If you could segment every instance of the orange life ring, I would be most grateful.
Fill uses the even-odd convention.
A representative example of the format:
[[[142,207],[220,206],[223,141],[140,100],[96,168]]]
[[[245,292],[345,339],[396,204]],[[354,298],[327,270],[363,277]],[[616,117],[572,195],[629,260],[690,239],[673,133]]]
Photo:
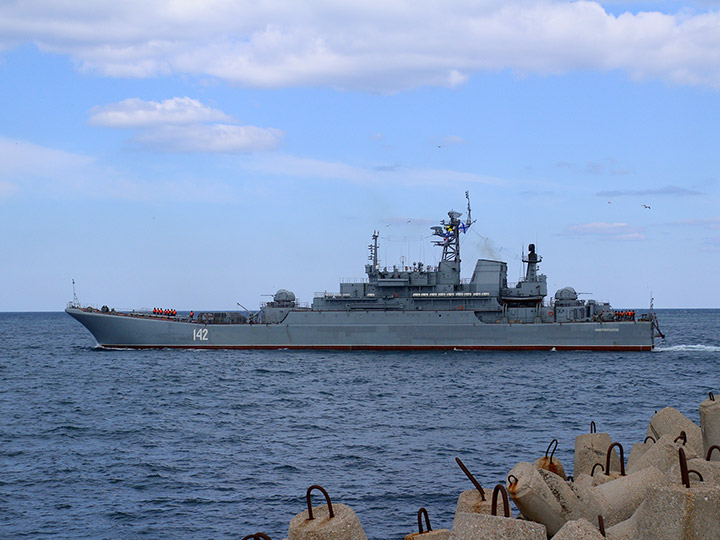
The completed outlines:
[[[461,306],[458,306],[458,310],[462,311],[464,309],[463,305],[459,305]]]
[[[398,298],[398,294],[396,291],[394,294],[393,292],[393,297],[396,298]]]
[[[552,311],[550,311],[549,310],[548,315],[552,317],[553,315],[554,317],[554,312]]]

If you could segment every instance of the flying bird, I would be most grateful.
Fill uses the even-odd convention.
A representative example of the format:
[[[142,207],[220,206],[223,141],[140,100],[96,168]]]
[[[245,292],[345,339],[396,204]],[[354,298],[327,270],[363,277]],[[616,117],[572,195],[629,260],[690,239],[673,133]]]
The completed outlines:
[[[648,205],[644,204],[641,206],[646,209],[650,209],[652,208]]]

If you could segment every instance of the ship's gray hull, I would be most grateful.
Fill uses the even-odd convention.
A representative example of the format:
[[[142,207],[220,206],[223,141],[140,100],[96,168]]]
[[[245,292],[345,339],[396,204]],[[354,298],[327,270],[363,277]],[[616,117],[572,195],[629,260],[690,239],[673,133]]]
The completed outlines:
[[[625,350],[640,351],[653,349],[653,329],[651,321],[635,321],[548,323],[483,323],[470,311],[315,311],[291,311],[280,324],[209,324],[128,314],[115,314],[69,308],[65,311],[86,327],[101,346],[109,348],[297,349],[410,350],[456,349],[477,350]]]

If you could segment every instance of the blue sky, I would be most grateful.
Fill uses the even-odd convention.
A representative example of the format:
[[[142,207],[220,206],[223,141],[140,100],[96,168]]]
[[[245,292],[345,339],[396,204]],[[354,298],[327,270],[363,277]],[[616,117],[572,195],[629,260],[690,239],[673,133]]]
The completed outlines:
[[[308,303],[316,291],[337,290],[339,279],[362,278],[371,232],[379,229],[381,265],[398,264],[401,258],[433,264],[440,253],[430,246],[430,226],[452,208],[465,211],[464,191],[470,191],[476,223],[463,240],[464,275],[469,276],[478,257],[507,259],[512,281],[519,277],[522,247],[536,242],[551,291],[569,285],[619,307],[647,307],[652,292],[657,307],[719,307],[720,291],[713,284],[720,257],[720,93],[720,2],[463,2],[239,2],[130,1],[109,6],[80,0],[61,2],[40,1],[0,3],[0,249],[3,259],[0,310],[60,310],[71,297],[74,277],[81,302],[120,308],[233,309],[238,301],[251,309],[279,288],[289,288]]]

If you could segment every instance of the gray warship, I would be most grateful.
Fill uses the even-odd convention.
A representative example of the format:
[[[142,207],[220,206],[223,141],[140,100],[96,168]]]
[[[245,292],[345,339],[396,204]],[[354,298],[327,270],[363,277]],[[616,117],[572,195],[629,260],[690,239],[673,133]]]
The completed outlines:
[[[442,258],[435,267],[418,262],[406,266],[381,267],[378,257],[378,232],[373,233],[365,272],[367,277],[361,281],[340,283],[339,292],[317,293],[310,306],[301,304],[290,290],[281,289],[257,311],[209,312],[186,315],[144,310],[119,312],[104,306],[100,309],[80,305],[75,294],[65,311],[87,328],[102,348],[295,349],[381,350],[543,350],[648,351],[654,349],[654,337],[662,336],[652,306],[643,315],[631,310],[616,310],[607,302],[580,299],[573,287],[562,287],[547,301],[547,280],[537,267],[542,259],[532,243],[522,259],[526,266],[524,278],[512,286],[507,281],[507,262],[479,258],[470,279],[461,279],[460,237],[473,225],[469,196],[467,192],[467,215],[463,222],[461,212],[449,211],[447,220],[432,228],[435,246],[442,249]]]

